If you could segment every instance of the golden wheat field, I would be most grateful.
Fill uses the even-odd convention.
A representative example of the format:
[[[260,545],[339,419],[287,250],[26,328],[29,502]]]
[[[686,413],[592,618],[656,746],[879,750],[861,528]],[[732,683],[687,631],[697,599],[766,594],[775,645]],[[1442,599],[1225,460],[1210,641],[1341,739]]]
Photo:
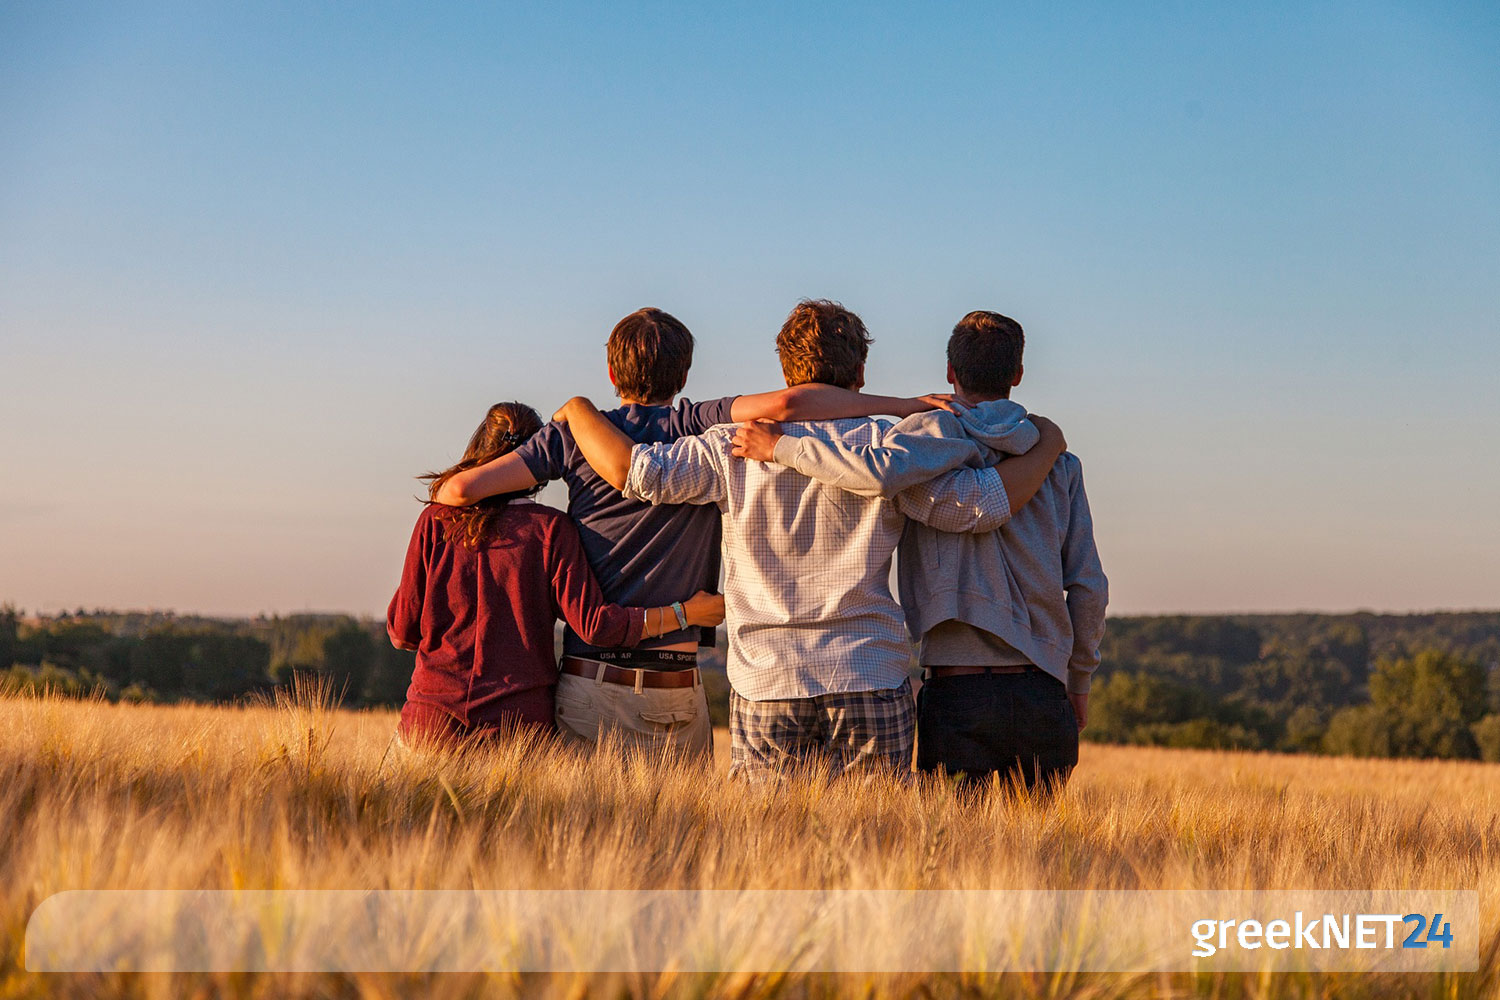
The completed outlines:
[[[715,773],[687,764],[579,756],[556,748],[498,748],[455,757],[390,751],[393,713],[340,711],[318,697],[252,707],[145,706],[9,697],[0,699],[1,996],[278,997],[629,996],[633,997],[924,996],[1122,997],[1495,996],[1500,945],[1500,766],[1450,762],[1392,762],[1085,745],[1079,770],[1063,795],[1049,802],[997,794],[963,802],[945,787],[796,780],[764,793],[728,783],[722,735]],[[48,895],[73,888],[208,888],[1321,888],[1478,888],[1483,929],[1480,973],[1368,976],[1346,974],[830,974],[790,976],[759,972],[542,974],[44,974],[25,971],[22,941],[30,912]]]

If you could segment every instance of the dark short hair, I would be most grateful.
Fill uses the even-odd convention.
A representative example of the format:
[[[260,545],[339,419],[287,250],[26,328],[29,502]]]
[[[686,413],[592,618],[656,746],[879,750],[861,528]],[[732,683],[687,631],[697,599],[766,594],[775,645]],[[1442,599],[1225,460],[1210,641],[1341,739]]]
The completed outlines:
[[[607,341],[607,357],[619,395],[646,402],[658,402],[668,400],[682,390],[685,385],[692,359],[694,338],[685,325],[672,315],[654,307],[646,307],[629,314],[616,324]]]
[[[815,382],[850,388],[857,382],[861,366],[866,362],[871,339],[861,319],[838,303],[827,300],[803,300],[791,312],[777,336],[776,345],[786,382],[790,386]]]
[[[959,386],[969,392],[992,396],[1008,396],[1021,370],[1024,345],[1024,335],[1021,325],[1011,318],[990,311],[973,311],[962,318],[954,328],[947,347],[947,358]]]

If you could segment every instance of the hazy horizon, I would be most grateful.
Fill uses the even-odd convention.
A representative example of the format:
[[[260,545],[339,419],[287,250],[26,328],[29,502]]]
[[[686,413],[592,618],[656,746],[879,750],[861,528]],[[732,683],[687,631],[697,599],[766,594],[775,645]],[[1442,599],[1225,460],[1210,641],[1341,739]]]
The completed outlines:
[[[349,616],[372,620],[384,620],[384,612],[376,613],[354,612],[346,609],[316,608],[269,610],[254,612],[220,612],[166,608],[89,607],[61,606],[56,609],[15,607],[22,618],[54,618],[101,615],[171,615],[181,618],[254,621],[258,619],[287,618],[298,616]],[[1118,612],[1112,609],[1106,615],[1110,618],[1163,617],[1269,617],[1306,615],[1333,617],[1364,615],[1401,617],[1443,615],[1487,615],[1500,613],[1500,608],[1433,608],[1404,610],[1358,609],[1314,609],[1308,608],[1253,611],[1184,611]],[[724,636],[721,628],[718,641],[723,644]]]
[[[489,403],[517,397],[547,413],[574,393],[609,403],[602,342],[619,316],[648,303],[676,313],[699,338],[686,396],[700,399],[782,385],[771,340],[789,308],[802,296],[837,298],[862,315],[874,337],[867,388],[892,395],[944,390],[943,344],[955,320],[974,307],[1005,311],[1027,328],[1026,375],[1014,398],[1060,422],[1082,460],[1115,614],[1500,608],[1500,295],[1500,8],[1462,3],[1437,11],[1389,4],[1239,9],[1080,7],[929,14],[892,7],[789,8],[248,8],[11,4],[0,13],[0,273],[0,600],[26,609],[153,608],[236,616],[308,610],[383,615],[417,511],[415,475],[453,462]]]

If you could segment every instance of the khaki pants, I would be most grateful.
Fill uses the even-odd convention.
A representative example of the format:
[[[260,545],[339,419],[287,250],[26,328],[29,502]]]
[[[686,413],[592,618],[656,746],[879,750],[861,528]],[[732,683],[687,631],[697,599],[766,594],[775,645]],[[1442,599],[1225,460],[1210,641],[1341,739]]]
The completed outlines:
[[[656,754],[667,750],[712,758],[713,738],[706,697],[701,681],[692,687],[640,689],[562,673],[556,691],[556,725],[565,742],[594,746],[608,733],[625,749]]]

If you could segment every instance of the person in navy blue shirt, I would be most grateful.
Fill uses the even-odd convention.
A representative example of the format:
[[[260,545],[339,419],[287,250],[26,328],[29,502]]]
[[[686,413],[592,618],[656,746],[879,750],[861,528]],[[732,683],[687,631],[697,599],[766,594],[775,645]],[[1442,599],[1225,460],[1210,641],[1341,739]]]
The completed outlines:
[[[561,478],[569,489],[568,511],[577,526],[588,561],[608,602],[630,606],[671,606],[702,590],[717,591],[720,576],[721,514],[713,505],[651,505],[628,499],[595,472],[580,453],[565,422],[552,421],[514,451],[481,466],[458,473],[444,482],[435,499],[457,507]],[[696,403],[676,398],[686,384],[695,343],[683,322],[659,309],[646,307],[621,319],[607,341],[608,374],[622,405],[604,415],[636,443],[652,444],[700,434],[715,425],[767,419],[781,421],[889,415],[903,416],[949,405],[947,396],[881,397],[827,385],[811,384]],[[556,698],[557,727],[565,739],[595,745],[609,733],[622,747],[657,751],[666,748],[712,757],[712,732],[697,662],[697,648],[713,645],[713,632],[684,625],[632,648],[600,648],[567,628]]]

